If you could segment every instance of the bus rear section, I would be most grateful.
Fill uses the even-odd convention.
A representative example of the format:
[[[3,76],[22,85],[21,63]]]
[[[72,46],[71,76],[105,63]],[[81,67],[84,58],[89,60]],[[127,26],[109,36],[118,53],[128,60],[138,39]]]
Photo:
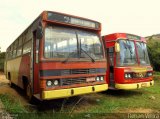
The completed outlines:
[[[11,84],[13,83],[21,88],[26,90],[26,93],[30,100],[33,95],[37,98],[42,100],[46,100],[62,98],[85,94],[99,92],[104,91],[108,89],[108,85],[106,82],[106,61],[103,47],[102,42],[100,35],[101,31],[101,25],[99,22],[87,19],[66,14],[59,13],[50,11],[44,11],[12,44],[8,47],[6,55],[6,69],[5,73]]]
[[[148,55],[147,49],[146,42],[145,38],[135,35],[124,33],[113,33],[115,34],[111,34],[103,36],[103,40],[105,47],[106,56],[108,65],[106,75],[107,73],[107,80],[110,89],[122,89],[126,90],[133,89],[137,89],[145,87],[149,87],[153,85],[154,85],[153,76],[153,68],[151,67]]]

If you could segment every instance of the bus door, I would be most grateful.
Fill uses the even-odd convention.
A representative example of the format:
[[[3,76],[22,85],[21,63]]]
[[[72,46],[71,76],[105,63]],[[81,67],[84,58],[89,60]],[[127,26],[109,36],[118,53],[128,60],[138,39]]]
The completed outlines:
[[[108,75],[109,81],[109,88],[114,88],[115,84],[114,77],[114,47],[111,47],[107,48],[107,57],[108,65],[108,69],[107,67],[108,71],[107,73],[109,76]]]
[[[34,94],[38,93],[40,88],[38,87],[40,87],[39,84],[40,86],[39,81],[39,52],[40,40],[36,38],[36,31],[32,34],[34,35],[33,44],[34,48],[33,46],[33,92]]]

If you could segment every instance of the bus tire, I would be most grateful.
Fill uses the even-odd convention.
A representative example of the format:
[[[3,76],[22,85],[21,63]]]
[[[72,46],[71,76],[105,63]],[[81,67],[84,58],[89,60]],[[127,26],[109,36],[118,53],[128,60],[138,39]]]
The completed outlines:
[[[13,87],[13,82],[12,84],[11,80],[9,80],[9,85],[12,89]]]
[[[13,83],[11,81],[11,76],[9,71],[8,75],[9,85],[12,89],[13,87]]]
[[[27,99],[30,101],[28,102],[32,102],[32,92],[31,85],[28,83],[27,82],[26,89],[26,93]]]

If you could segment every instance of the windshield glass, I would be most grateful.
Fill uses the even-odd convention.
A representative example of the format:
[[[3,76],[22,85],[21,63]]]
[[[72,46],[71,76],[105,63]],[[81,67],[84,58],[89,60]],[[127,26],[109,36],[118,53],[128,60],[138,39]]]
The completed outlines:
[[[122,40],[119,40],[120,47],[120,51],[117,55],[117,65],[120,66],[128,66],[137,64],[136,55],[135,50],[135,46],[133,41],[126,40],[120,39]]]
[[[146,44],[142,42],[136,42],[137,51],[138,51],[139,60],[141,65],[149,65],[150,63],[148,55],[147,48]]]
[[[73,57],[77,57],[77,43],[75,31],[71,30],[72,29],[67,29],[66,31],[66,29],[50,27],[47,27],[45,31],[45,52],[44,54],[45,58],[64,58],[68,56],[70,54],[68,53],[74,52],[72,56]]]
[[[48,26],[45,30],[45,47],[44,54],[45,58],[69,58],[67,57],[74,58],[89,58],[87,55],[82,52],[81,54],[80,47],[82,47],[90,56],[91,54],[93,58],[98,59],[102,58],[103,57],[102,52],[102,45],[99,38],[95,33],[83,31],[78,30],[74,29],[58,27]]]
[[[83,58],[88,58],[87,54],[88,54],[94,59],[99,59],[103,57],[102,54],[102,46],[98,36],[95,34],[87,32],[83,32],[81,31],[79,32],[78,33],[78,37],[80,44],[80,49],[81,47],[80,52],[81,50],[80,55],[80,57]],[[85,52],[81,51],[84,50]],[[88,53],[85,53],[86,51]]]

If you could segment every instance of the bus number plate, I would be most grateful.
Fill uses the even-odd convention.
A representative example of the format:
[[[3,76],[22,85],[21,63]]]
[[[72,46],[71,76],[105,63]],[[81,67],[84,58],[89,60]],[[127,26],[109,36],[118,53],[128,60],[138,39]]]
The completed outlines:
[[[86,78],[86,82],[94,82],[95,81],[95,77],[88,77],[90,78]]]
[[[142,82],[141,87],[147,87],[147,83],[143,83]]]

